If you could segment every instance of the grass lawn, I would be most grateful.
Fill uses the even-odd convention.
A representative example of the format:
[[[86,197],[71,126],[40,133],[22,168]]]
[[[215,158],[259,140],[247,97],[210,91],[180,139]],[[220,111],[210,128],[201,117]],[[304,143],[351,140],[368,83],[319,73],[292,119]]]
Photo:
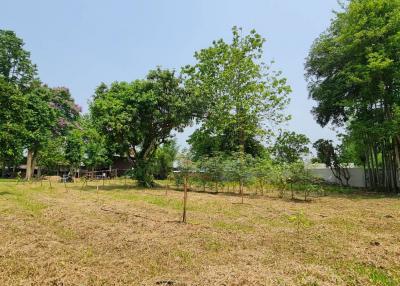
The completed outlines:
[[[400,285],[400,197],[352,194],[332,194],[305,202],[278,198],[278,193],[267,193],[263,196],[247,195],[244,204],[240,204],[240,198],[235,195],[226,193],[215,194],[196,192],[189,192],[188,213],[188,225],[180,222],[183,195],[181,191],[160,189],[146,190],[124,186],[124,181],[108,182],[97,191],[94,181],[82,191],[79,184],[68,184],[68,190],[61,184],[54,184],[51,190],[48,183],[17,183],[13,181],[0,181],[0,285],[356,285]]]

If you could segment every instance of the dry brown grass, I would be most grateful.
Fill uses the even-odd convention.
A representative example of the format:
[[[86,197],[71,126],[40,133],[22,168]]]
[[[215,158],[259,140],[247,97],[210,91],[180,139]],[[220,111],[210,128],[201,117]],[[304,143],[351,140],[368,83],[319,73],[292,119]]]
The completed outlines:
[[[68,192],[62,184],[54,184],[53,190],[46,184],[19,184],[9,181],[0,183],[0,285],[353,285],[400,285],[400,201],[398,197],[387,197],[354,195],[348,196],[339,195],[316,198],[307,203],[278,198],[276,194],[245,197],[245,204],[237,204],[241,200],[236,196],[224,194],[189,193],[188,225],[179,223],[182,203],[182,192],[170,190],[166,196],[164,189],[142,190],[135,188],[125,188],[121,182],[108,183],[97,192],[93,182],[82,192],[79,184],[68,184]],[[290,220],[302,213],[302,225]]]

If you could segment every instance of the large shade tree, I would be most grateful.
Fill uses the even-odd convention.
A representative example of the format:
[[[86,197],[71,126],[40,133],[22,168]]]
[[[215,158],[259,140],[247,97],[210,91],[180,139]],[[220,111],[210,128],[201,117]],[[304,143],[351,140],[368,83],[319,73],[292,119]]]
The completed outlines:
[[[279,72],[272,72],[269,66],[262,62],[264,39],[253,30],[247,35],[242,36],[242,29],[234,27],[232,30],[233,34],[232,42],[228,43],[221,39],[213,42],[210,47],[195,53],[196,63],[183,69],[186,79],[186,86],[203,100],[206,111],[201,128],[201,135],[205,135],[211,138],[219,137],[231,140],[227,145],[229,150],[232,146],[237,146],[236,150],[242,154],[253,149],[248,144],[254,144],[254,140],[260,140],[265,136],[271,134],[274,126],[288,118],[282,111],[289,101],[287,96],[291,89]],[[197,142],[196,138],[192,136],[192,141]]]
[[[345,5],[342,11],[337,12],[328,30],[321,34],[312,47],[306,62],[306,68],[310,97],[316,101],[317,105],[313,111],[318,123],[324,126],[330,123],[339,126],[346,125],[359,146],[364,146],[360,156],[364,157],[364,162],[371,187],[381,187],[387,190],[398,190],[398,171],[400,160],[399,154],[400,142],[398,112],[400,101],[400,35],[400,0],[352,0]]]
[[[153,185],[152,166],[151,161],[157,149],[161,144],[165,143],[171,138],[173,130],[180,131],[190,124],[200,110],[196,104],[197,100],[183,87],[181,78],[176,76],[175,72],[158,68],[149,72],[145,80],[136,80],[130,83],[124,82],[115,82],[109,86],[102,84],[96,89],[93,101],[90,106],[91,115],[97,127],[110,143],[118,145],[117,151],[131,160],[134,166],[136,179],[140,185],[149,187]]]
[[[235,131],[235,126],[227,126],[226,130],[220,130],[218,131],[214,128],[203,128],[196,129],[187,141],[190,145],[190,150],[193,156],[193,160],[198,161],[205,157],[211,157],[220,154],[231,155],[239,151],[240,147],[240,142],[236,132]],[[247,136],[244,143],[244,152],[254,157],[262,157],[266,154],[266,149],[257,137],[253,136]]]
[[[58,136],[64,136],[71,125],[79,116],[80,109],[74,102],[67,88],[50,88],[40,82],[37,78],[37,71],[36,66],[30,62],[30,53],[23,48],[24,42],[14,32],[6,30],[0,30],[0,96],[2,103],[0,111],[0,147],[4,147],[0,160],[16,162],[22,155],[23,150],[27,150],[26,179],[31,178],[41,151],[49,145],[49,140],[54,140]]]
[[[25,118],[25,111],[27,103],[26,99],[22,93],[13,84],[6,81],[2,78],[0,78],[0,152],[0,164],[5,170],[5,167],[14,167],[22,160],[24,143],[25,131],[23,123]]]
[[[68,129],[71,128],[79,117],[80,107],[75,104],[68,89],[64,88],[50,88],[38,82],[35,87],[26,95],[28,105],[25,117],[25,127],[27,132],[26,141],[27,156],[26,173],[26,179],[30,179],[33,175],[36,165],[38,156],[49,140],[53,140],[58,136],[66,136]]]
[[[2,78],[6,81],[15,85],[21,90],[25,90],[30,88],[31,84],[36,78],[36,66],[31,62],[30,57],[30,53],[23,48],[24,44],[23,40],[16,36],[15,32],[8,30],[0,30],[0,78]]]
[[[36,77],[36,66],[31,62],[29,52],[24,49],[24,43],[22,39],[18,38],[14,32],[7,30],[0,30],[0,124],[0,164],[5,167],[15,166],[21,162],[23,155],[24,143],[26,132],[24,123],[26,115],[27,99],[25,95],[29,90]]]

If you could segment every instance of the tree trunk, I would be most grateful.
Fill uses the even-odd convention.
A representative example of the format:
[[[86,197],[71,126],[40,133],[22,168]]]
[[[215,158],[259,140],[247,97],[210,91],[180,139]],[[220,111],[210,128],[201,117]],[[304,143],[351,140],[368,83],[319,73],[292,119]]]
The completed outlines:
[[[243,186],[244,188],[243,180],[240,180],[240,188],[241,202],[243,205],[244,201],[244,193]]]
[[[39,165],[38,168],[37,177],[40,178],[41,176],[41,168]]]
[[[3,177],[3,179],[6,175],[6,166],[4,165],[2,165],[1,170],[1,177]]]
[[[34,151],[30,149],[28,149],[27,157],[26,170],[26,177],[25,175],[26,180],[30,180],[32,177],[33,173],[32,166],[33,168],[33,163]]]
[[[139,186],[147,188],[150,188],[154,186],[153,177],[151,170],[150,162],[148,160],[142,159],[138,159],[137,161],[136,159],[135,170],[135,177],[137,181]]]

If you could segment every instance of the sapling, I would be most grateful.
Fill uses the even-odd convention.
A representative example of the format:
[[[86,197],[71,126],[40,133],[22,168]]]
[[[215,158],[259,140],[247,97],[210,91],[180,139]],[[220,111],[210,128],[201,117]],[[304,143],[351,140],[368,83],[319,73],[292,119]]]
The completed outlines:
[[[307,201],[308,197],[310,193],[315,192],[318,190],[318,186],[317,186],[313,184],[310,184],[306,185],[306,186],[304,190],[304,201]]]
[[[308,227],[312,224],[302,211],[300,211],[288,217],[290,223],[294,224],[296,227],[298,238],[300,234],[300,230]]]
[[[175,177],[183,179],[183,189],[184,193],[183,202],[183,207],[182,222],[186,224],[187,218],[187,207],[188,191],[189,177],[197,171],[195,165],[192,161],[190,157],[190,155],[185,149],[180,155],[179,153],[177,160],[179,173],[175,173],[178,175]]]

